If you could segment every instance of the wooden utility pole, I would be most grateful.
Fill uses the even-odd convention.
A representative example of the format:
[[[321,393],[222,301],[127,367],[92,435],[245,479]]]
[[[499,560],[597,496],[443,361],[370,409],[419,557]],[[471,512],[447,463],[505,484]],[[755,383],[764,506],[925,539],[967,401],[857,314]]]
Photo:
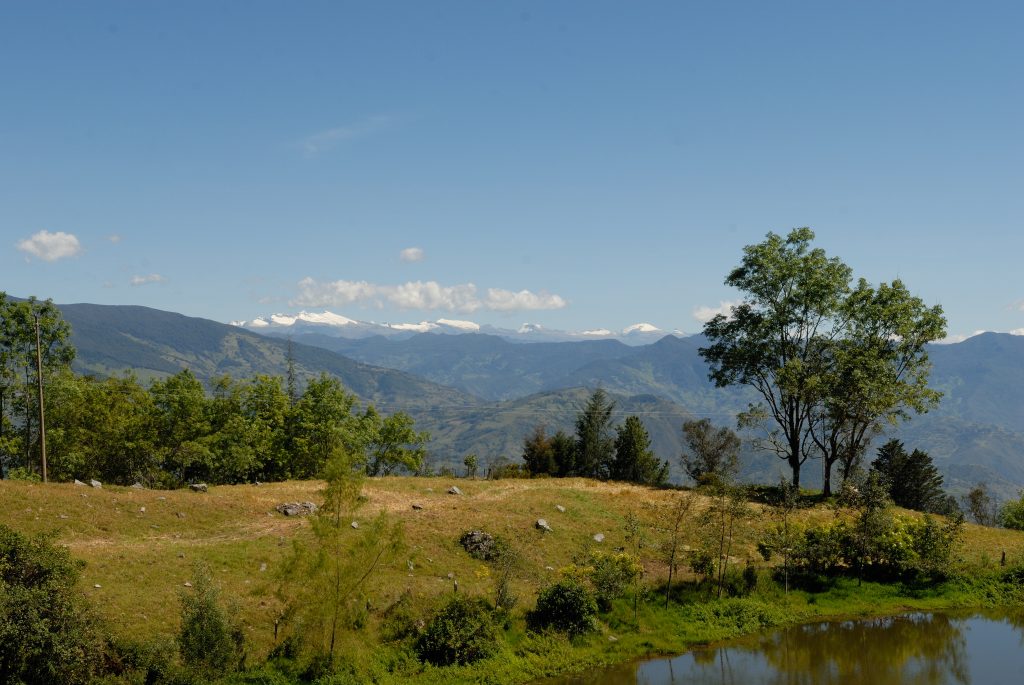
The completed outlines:
[[[46,436],[45,431],[45,419],[43,383],[43,376],[41,352],[40,323],[38,312],[35,316],[36,350],[36,356],[38,391],[39,425],[40,437],[40,444],[42,475],[43,483],[47,482]]]

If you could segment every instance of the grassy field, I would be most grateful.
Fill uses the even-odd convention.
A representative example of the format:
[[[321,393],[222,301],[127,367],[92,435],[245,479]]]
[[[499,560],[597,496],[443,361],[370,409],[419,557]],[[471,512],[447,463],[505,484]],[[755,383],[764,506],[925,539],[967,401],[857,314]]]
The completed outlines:
[[[275,506],[286,501],[321,501],[321,482],[307,482],[211,487],[208,493],[0,481],[0,522],[24,533],[48,532],[85,563],[80,587],[115,632],[134,637],[175,633],[179,617],[179,594],[191,579],[195,562],[207,564],[224,593],[238,604],[253,656],[258,660],[272,647],[279,605],[274,596],[277,572],[294,542],[309,538],[309,521],[276,513]],[[367,520],[381,510],[404,522],[406,551],[398,562],[374,575],[370,590],[377,608],[388,606],[406,592],[425,608],[457,582],[461,593],[491,595],[490,567],[466,554],[456,541],[463,531],[479,528],[508,540],[524,560],[515,583],[521,606],[532,606],[538,587],[587,546],[596,546],[593,535],[604,533],[603,548],[625,546],[625,519],[631,513],[638,516],[650,544],[644,556],[645,581],[656,584],[667,572],[654,550],[676,492],[580,479],[482,480],[392,477],[366,480],[363,491],[367,500],[355,520]],[[901,607],[941,607],[952,602],[942,597],[907,599],[876,585],[869,590],[845,590],[812,600],[797,594],[790,598],[792,617],[889,611]],[[599,645],[603,661],[623,660],[644,653],[665,653],[689,644],[728,637],[730,630],[715,631],[713,622],[687,636],[665,616],[645,610],[637,637]],[[1024,563],[1024,533],[967,525],[960,554],[970,564],[995,565],[1004,551],[1010,563]],[[763,563],[753,549],[758,530],[771,522],[759,505],[751,505],[755,512],[733,552],[737,564]],[[567,645],[565,655],[544,657],[553,665],[540,671],[576,668],[593,659]],[[821,507],[798,512],[801,520],[828,520],[837,513]],[[538,517],[546,519],[553,530],[544,534],[533,526]],[[512,649],[524,645],[529,635],[509,635]],[[446,494],[450,485],[458,485],[464,495]]]

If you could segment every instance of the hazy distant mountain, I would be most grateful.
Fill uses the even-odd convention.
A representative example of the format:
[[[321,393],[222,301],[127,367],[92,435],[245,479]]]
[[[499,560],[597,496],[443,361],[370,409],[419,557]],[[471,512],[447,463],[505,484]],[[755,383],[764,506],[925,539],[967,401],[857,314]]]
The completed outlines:
[[[201,380],[226,373],[236,377],[246,377],[258,374],[285,375],[288,341],[262,336],[230,325],[139,306],[116,306],[85,304],[59,305],[63,315],[72,327],[72,342],[78,351],[74,367],[80,372],[110,375],[131,369],[143,379],[166,376],[188,367]],[[400,371],[370,366],[323,349],[295,343],[293,348],[297,371],[302,378],[324,371],[334,375],[363,400],[376,403],[389,410],[422,406],[472,406],[480,401],[467,394]]]
[[[338,376],[353,392],[387,412],[406,410],[435,436],[429,448],[437,460],[459,464],[466,453],[477,453],[484,463],[497,456],[518,457],[523,438],[536,423],[569,429],[589,387],[600,385],[618,397],[620,411],[641,415],[659,453],[677,468],[682,417],[707,416],[727,426],[753,396],[747,390],[718,390],[707,380],[706,369],[697,351],[703,341],[700,337],[665,337],[652,344],[631,347],[615,340],[525,344],[486,334],[453,335],[417,334],[401,339],[380,337],[349,339],[305,333],[293,336],[297,369],[306,376],[324,371]],[[931,347],[933,385],[947,394],[938,408],[901,426],[892,434],[930,452],[953,486],[962,490],[985,479],[1003,496],[1013,496],[1024,481],[1024,337],[987,333],[958,344]],[[188,366],[202,379],[225,372],[240,377],[257,373],[284,374],[288,342],[233,326],[147,308],[79,304],[60,306],[72,327],[79,371],[106,374],[132,369],[144,378],[168,375]],[[771,480],[781,469],[781,463],[771,457],[749,457],[746,473]],[[806,466],[807,483],[818,480],[815,462]]]
[[[267,335],[291,337],[308,334],[347,339],[358,339],[376,336],[398,339],[407,338],[420,333],[435,333],[455,335],[469,333],[482,333],[520,342],[555,342],[601,340],[617,340],[632,345],[646,344],[669,334],[682,334],[678,331],[664,331],[648,323],[637,323],[618,331],[601,328],[576,332],[549,329],[537,324],[525,323],[516,329],[500,328],[464,320],[444,319],[414,323],[385,323],[360,321],[327,311],[317,313],[303,311],[296,314],[275,314],[250,320],[232,321],[233,325]]]

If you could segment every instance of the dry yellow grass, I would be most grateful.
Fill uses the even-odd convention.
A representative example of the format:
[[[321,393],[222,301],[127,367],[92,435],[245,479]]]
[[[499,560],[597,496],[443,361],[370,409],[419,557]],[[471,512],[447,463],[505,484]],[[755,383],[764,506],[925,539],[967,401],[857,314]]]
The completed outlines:
[[[271,645],[277,605],[273,597],[276,572],[295,539],[301,542],[308,534],[307,520],[280,516],[274,508],[285,501],[321,501],[321,482],[301,482],[213,487],[207,492],[141,490],[117,487],[94,488],[69,485],[0,481],[0,522],[25,533],[48,531],[86,563],[80,585],[112,627],[123,634],[142,637],[175,632],[178,619],[178,594],[192,575],[194,562],[206,563],[227,595],[237,602],[252,643],[260,650]],[[575,554],[593,544],[592,535],[603,532],[606,549],[625,545],[625,518],[633,512],[643,524],[649,544],[644,553],[648,578],[658,579],[666,570],[658,560],[655,545],[677,492],[580,479],[552,479],[484,481],[392,477],[365,481],[366,503],[355,518],[365,520],[382,510],[404,522],[407,550],[400,562],[376,575],[373,593],[379,603],[390,603],[406,591],[425,602],[452,587],[451,573],[465,592],[487,594],[491,588],[488,565],[470,558],[456,542],[463,531],[478,528],[505,538],[521,553],[523,565],[517,588],[526,603],[551,570],[569,564]],[[1004,550],[1012,561],[1024,560],[1024,534],[968,525],[963,553],[972,560],[997,559]],[[732,553],[740,560],[758,558],[753,547],[759,529],[772,522],[767,510],[753,504],[754,516]],[[827,508],[801,511],[798,518],[805,522],[830,520],[836,514]],[[546,519],[554,531],[544,534],[533,527],[538,518]],[[446,494],[454,483],[464,491],[462,496]]]

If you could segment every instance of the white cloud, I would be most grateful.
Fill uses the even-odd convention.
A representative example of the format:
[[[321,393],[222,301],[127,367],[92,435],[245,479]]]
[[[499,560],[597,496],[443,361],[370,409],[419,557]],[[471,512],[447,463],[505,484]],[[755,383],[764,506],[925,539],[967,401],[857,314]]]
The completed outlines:
[[[75,235],[63,232],[50,233],[44,229],[35,234],[18,242],[16,246],[18,250],[29,254],[45,261],[52,262],[63,258],[76,256],[82,252],[81,244]]]
[[[339,280],[330,282],[320,282],[308,277],[298,283],[299,294],[291,301],[291,305],[307,307],[345,306],[353,303],[378,307],[391,306],[401,309],[440,310],[452,312],[469,313],[480,310],[509,311],[564,308],[568,303],[560,296],[542,292],[536,293],[526,290],[516,292],[499,289],[488,289],[484,298],[479,297],[476,284],[469,283],[446,286],[433,281],[412,281],[397,285],[383,285],[360,281]]]
[[[1024,328],[1016,328],[1018,329],[1013,329],[1008,332],[1012,335],[1019,336],[1024,336]]]
[[[567,302],[560,296],[544,292],[536,293],[526,290],[515,292],[507,290],[491,288],[487,290],[487,297],[484,305],[486,309],[498,311],[542,310],[561,309],[567,306]]]
[[[704,306],[696,307],[692,312],[692,316],[701,323],[706,323],[716,316],[720,314],[727,316],[731,316],[732,310],[741,303],[734,301],[721,301],[718,307]]]
[[[116,233],[114,233],[107,236],[107,240],[114,244],[119,244],[122,240],[122,236]]]
[[[341,143],[361,138],[391,126],[397,121],[396,117],[389,115],[376,115],[363,120],[335,127],[318,132],[307,137],[300,143],[306,157],[313,157]]]
[[[424,249],[417,247],[411,247],[401,250],[399,257],[403,262],[410,263],[419,262],[423,260],[425,256]]]
[[[162,283],[166,281],[166,278],[159,274],[154,273],[147,275],[134,275],[130,280],[130,286],[140,286],[153,283]]]

